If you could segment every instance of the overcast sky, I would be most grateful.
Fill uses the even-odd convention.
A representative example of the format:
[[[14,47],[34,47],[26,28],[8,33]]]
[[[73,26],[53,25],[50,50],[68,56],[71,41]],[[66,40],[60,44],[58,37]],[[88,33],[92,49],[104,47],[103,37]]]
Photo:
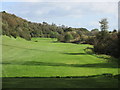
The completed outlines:
[[[99,21],[103,18],[107,18],[109,22],[109,30],[117,29],[118,27],[118,4],[117,2],[36,2],[38,1],[39,0],[35,0],[33,1],[37,1],[32,3],[33,0],[30,0],[31,2],[13,2],[14,1],[16,0],[11,0],[12,2],[7,2],[9,1],[7,0],[2,0],[5,2],[2,2],[2,10],[0,11],[6,11],[9,13],[11,13],[28,20],[34,22],[40,22],[40,23],[44,21],[50,23],[48,24],[54,23],[58,25],[62,25],[62,24],[67,26],[79,28],[82,27],[86,28],[90,30],[96,28],[100,29],[99,28]]]

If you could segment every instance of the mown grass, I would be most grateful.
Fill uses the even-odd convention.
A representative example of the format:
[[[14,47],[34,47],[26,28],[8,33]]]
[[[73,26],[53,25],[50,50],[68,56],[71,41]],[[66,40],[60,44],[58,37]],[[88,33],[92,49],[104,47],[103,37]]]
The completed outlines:
[[[2,71],[3,83],[2,81],[3,88],[55,88],[118,88],[118,79],[113,77],[113,76],[111,78],[111,75],[116,75],[118,74],[118,66],[114,58],[104,55],[99,55],[93,54],[93,53],[89,48],[86,52],[85,48],[89,47],[92,48],[92,46],[90,45],[85,44],[81,44],[61,43],[56,41],[56,39],[44,38],[33,38],[32,41],[27,41],[23,39],[19,38],[15,39],[11,37],[3,36],[2,41],[3,39],[2,47],[3,51],[2,56],[2,61],[0,65],[2,64]],[[110,75],[110,77],[106,77],[105,75]],[[90,76],[88,77],[86,79],[86,76]],[[95,74],[95,77],[91,77],[94,76]]]
[[[18,88],[118,88],[118,80],[113,78],[101,76],[97,77],[83,78],[3,78],[3,88],[13,88],[11,89]]]
[[[3,66],[3,76],[1,77],[42,77],[61,76],[61,77],[68,76],[85,76],[96,75],[106,73],[110,73],[114,75],[118,74],[118,66],[116,62],[108,62],[108,60],[112,57],[106,58],[105,59],[102,55],[102,58],[100,58],[96,55],[89,54],[84,51],[84,49],[88,47],[92,47],[91,45],[83,44],[78,44],[64,43],[56,42],[56,39],[44,38],[33,38],[32,41],[27,41],[23,39],[19,38],[16,39],[7,37],[8,36],[3,36],[3,41],[2,45],[3,53],[3,61],[1,62]]]

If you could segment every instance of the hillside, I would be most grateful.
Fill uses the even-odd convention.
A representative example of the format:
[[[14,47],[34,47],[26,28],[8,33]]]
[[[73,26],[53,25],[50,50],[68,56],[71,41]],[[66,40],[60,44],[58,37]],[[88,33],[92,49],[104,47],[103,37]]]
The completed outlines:
[[[47,24],[46,22],[40,23],[34,23],[21,18],[16,16],[17,15],[6,13],[5,11],[0,13],[2,13],[2,21],[3,35],[12,36],[16,38],[17,37],[21,37],[26,39],[29,40],[32,38],[30,37],[51,37],[51,35],[55,33],[55,34],[62,33],[63,31],[61,28],[56,26],[55,24],[51,25]]]
[[[1,15],[2,13],[2,27],[3,35],[11,36],[15,37],[13,38],[19,37],[23,38],[27,40],[31,40],[32,37],[38,37],[51,38],[55,38],[59,36],[60,35],[64,35],[65,32],[69,32],[73,31],[81,33],[84,33],[89,32],[87,29],[83,28],[74,28],[68,27],[64,25],[58,26],[56,24],[52,23],[53,24],[48,24],[47,22],[37,23],[31,22],[21,18],[13,14],[8,13],[4,11],[2,12],[0,12]]]

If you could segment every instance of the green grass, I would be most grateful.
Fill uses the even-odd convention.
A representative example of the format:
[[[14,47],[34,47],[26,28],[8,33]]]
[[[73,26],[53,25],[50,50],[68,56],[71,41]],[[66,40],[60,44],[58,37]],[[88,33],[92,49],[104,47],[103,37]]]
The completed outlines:
[[[12,88],[11,90],[14,88],[118,88],[118,83],[117,79],[106,77],[99,76],[101,77],[97,77],[83,78],[3,78],[3,88]]]
[[[44,38],[33,38],[32,41],[27,41],[23,39],[19,38],[16,39],[7,37],[8,36],[3,36],[2,49],[3,47],[3,61],[1,62],[3,66],[2,68],[3,70],[3,76],[1,77],[43,77],[62,76],[60,77],[69,76],[82,76],[99,75],[105,73],[110,73],[114,75],[117,75],[118,73],[117,63],[112,61],[110,62],[107,61],[112,57],[104,58],[104,56],[101,57],[97,55],[88,54],[83,50],[88,47],[93,47],[90,45],[84,44],[80,44],[62,43],[56,42],[56,39]],[[34,42],[37,40],[39,42]]]

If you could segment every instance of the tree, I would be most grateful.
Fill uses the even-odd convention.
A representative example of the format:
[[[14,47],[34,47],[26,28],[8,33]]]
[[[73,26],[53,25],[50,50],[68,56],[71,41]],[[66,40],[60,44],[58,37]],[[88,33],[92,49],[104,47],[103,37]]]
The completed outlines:
[[[91,31],[91,35],[95,36],[98,32],[99,34],[99,30],[97,29],[92,29]]]
[[[43,25],[48,25],[48,23],[47,22],[43,22]]]
[[[101,31],[107,31],[108,27],[108,22],[106,18],[105,18],[100,21],[98,22],[101,24],[100,29],[101,27]]]
[[[70,28],[66,28],[65,27],[64,32],[68,32],[73,31],[73,28],[69,27]]]
[[[64,36],[61,34],[60,33],[57,37],[57,41],[62,42],[64,42]]]
[[[118,31],[115,29],[114,28],[113,33],[116,33]]]
[[[94,42],[95,40],[94,47],[94,51],[98,53],[103,53],[101,54],[106,53],[105,49],[106,50],[107,43],[109,36],[109,34],[107,30],[108,28],[108,24],[107,26],[108,22],[107,19],[103,18],[105,19],[103,19],[100,21],[98,22],[101,24],[100,29],[101,27],[101,31],[97,34],[96,35],[95,39]]]
[[[93,31],[99,32],[99,29],[96,28],[91,30],[92,31],[95,32]]]
[[[3,13],[6,13],[6,11],[3,11]]]
[[[106,18],[105,18],[100,21],[98,22],[101,24],[100,29],[101,27],[101,32],[99,32],[100,36],[101,39],[105,39],[107,36],[109,32],[108,31],[109,26],[108,28],[108,22]]]
[[[50,34],[50,38],[57,38],[59,34],[56,32],[51,31]]]
[[[73,39],[73,37],[71,33],[66,33],[64,37],[64,41],[66,42],[70,42],[71,39]]]

